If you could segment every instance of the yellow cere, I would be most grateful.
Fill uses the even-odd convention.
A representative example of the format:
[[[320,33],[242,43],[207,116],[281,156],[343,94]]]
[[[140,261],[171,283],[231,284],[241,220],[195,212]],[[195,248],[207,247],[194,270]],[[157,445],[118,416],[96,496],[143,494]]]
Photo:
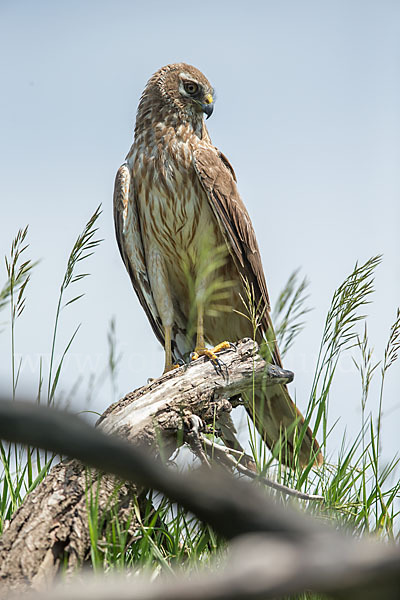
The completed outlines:
[[[213,102],[213,98],[211,94],[207,94],[209,95],[205,96],[205,100],[206,104],[211,104]]]

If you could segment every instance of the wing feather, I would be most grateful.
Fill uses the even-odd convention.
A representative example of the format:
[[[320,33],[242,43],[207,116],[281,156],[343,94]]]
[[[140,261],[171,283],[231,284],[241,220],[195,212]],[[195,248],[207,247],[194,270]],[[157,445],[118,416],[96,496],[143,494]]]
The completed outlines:
[[[114,219],[117,242],[124,263],[127,269],[134,289],[142,306],[145,311],[154,332],[160,343],[164,345],[164,336],[161,321],[152,293],[147,271],[139,219],[134,188],[128,164],[123,164],[119,169],[116,176],[114,191]]]
[[[254,290],[256,304],[260,301],[263,311],[262,334],[273,340],[272,361],[281,366],[281,360],[273,331],[270,315],[270,304],[259,250],[254,230],[250,218],[237,190],[235,173],[227,158],[214,147],[201,146],[194,151],[193,156],[195,169],[208,198],[209,203],[219,223],[231,254],[241,274],[248,279]],[[286,436],[289,456],[282,459],[290,465],[295,437],[304,424],[304,419],[291,399],[286,386],[277,385],[266,389],[264,394],[256,391],[253,402],[249,401],[247,409],[264,440],[271,449],[278,443],[282,435]],[[312,456],[317,464],[322,464],[322,454],[309,426],[303,437],[299,458],[302,465],[307,465]]]
[[[270,326],[269,317],[270,303],[259,249],[254,230],[249,215],[237,189],[235,173],[227,158],[214,147],[206,148],[202,147],[194,150],[194,166],[203,188],[207,194],[210,205],[221,227],[231,253],[240,271],[249,281],[253,285],[257,302],[261,301],[263,310],[265,306],[265,330]]]

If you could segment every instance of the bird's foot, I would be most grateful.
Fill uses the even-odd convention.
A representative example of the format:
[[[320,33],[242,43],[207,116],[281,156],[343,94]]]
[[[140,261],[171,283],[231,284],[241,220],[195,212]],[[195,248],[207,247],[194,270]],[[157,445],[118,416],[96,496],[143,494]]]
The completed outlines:
[[[213,348],[209,349],[205,347],[196,347],[194,351],[191,354],[191,361],[197,360],[200,356],[207,356],[210,360],[214,361],[218,361],[217,353],[223,350],[236,347],[232,343],[225,341],[220,343]]]
[[[178,364],[174,364],[166,365],[164,369],[163,374],[164,375],[169,372],[173,370],[177,369],[185,364],[184,361],[183,361],[179,359],[177,363]]]
[[[227,368],[223,361],[217,357],[217,353],[230,348],[235,348],[233,343],[225,341],[220,343],[213,348],[209,349],[205,347],[196,347],[194,351],[190,356],[192,362],[203,356],[209,357],[219,375],[223,375]]]

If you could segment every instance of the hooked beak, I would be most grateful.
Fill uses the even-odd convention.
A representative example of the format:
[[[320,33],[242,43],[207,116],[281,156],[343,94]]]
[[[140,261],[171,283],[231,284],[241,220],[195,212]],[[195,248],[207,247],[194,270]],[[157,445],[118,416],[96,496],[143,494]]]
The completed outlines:
[[[211,94],[209,94],[205,97],[205,101],[202,105],[203,112],[206,114],[206,119],[207,119],[212,115],[214,108],[213,98]]]
[[[203,106],[203,112],[207,115],[206,118],[207,120],[212,114],[214,109],[214,105],[212,104],[208,104]]]

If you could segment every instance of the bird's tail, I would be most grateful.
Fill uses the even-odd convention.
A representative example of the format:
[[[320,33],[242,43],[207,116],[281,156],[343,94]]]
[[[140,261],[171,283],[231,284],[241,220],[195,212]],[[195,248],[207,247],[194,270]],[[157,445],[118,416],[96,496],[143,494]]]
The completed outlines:
[[[322,464],[323,456],[310,428],[305,426],[304,418],[291,399],[287,389],[285,385],[277,384],[261,390],[255,390],[252,395],[248,394],[246,409],[264,441],[271,450],[278,453],[283,464],[293,468],[295,461],[296,448],[298,448],[298,459],[300,466],[305,467],[312,461],[316,467]]]

